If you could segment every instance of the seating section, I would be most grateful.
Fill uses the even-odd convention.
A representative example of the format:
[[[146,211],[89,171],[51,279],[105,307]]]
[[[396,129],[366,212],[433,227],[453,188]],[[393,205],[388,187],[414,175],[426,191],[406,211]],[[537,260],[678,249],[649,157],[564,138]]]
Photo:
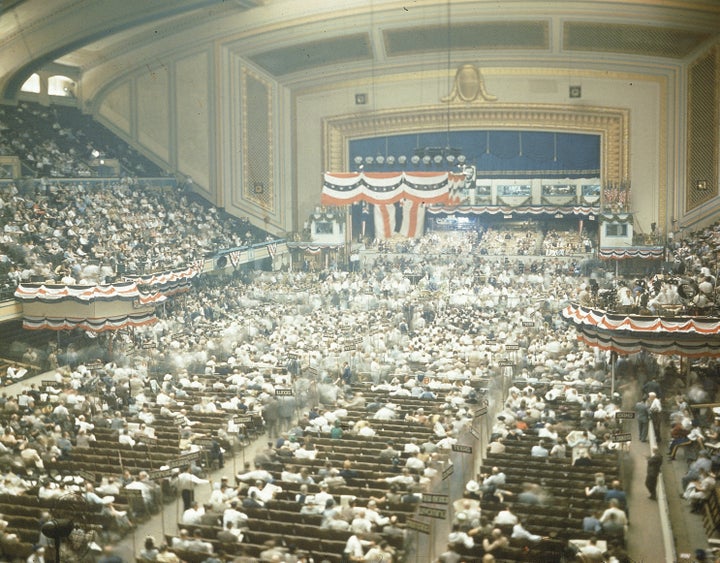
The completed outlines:
[[[102,175],[111,175],[113,171],[108,167],[107,172],[103,174],[103,167],[97,165],[100,160],[118,159],[122,167],[122,174],[143,177],[160,177],[166,175],[159,167],[136,151],[93,119],[76,108],[65,106],[44,107],[37,103],[23,102],[15,107],[3,106],[0,110],[0,154],[19,157],[23,165],[23,176],[50,177],[88,177]]]

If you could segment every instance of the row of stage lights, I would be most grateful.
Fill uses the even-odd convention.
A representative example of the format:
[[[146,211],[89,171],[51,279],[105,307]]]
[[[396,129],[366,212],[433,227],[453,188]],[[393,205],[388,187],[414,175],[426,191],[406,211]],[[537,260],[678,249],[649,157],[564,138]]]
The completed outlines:
[[[427,147],[423,149],[416,149],[410,158],[404,155],[397,156],[391,155],[362,156],[358,155],[354,157],[353,161],[357,166],[366,165],[392,166],[396,163],[402,166],[409,162],[414,165],[418,165],[421,163],[427,166],[433,165],[439,165],[445,162],[451,165],[459,164],[461,165],[466,162],[466,156],[462,153],[461,149]]]

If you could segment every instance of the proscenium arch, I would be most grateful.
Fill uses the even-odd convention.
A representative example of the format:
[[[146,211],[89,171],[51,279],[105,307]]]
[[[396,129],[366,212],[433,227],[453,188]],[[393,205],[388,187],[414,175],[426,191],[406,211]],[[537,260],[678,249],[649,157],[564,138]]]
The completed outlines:
[[[335,117],[324,120],[323,125],[324,147],[323,162],[324,171],[346,171],[350,169],[349,154],[349,140],[398,134],[450,130],[467,130],[481,128],[555,131],[597,134],[601,137],[601,178],[603,182],[618,182],[629,179],[629,111],[621,108],[585,107],[580,109],[576,106],[533,104],[492,104],[476,107],[439,105],[428,107],[381,111],[360,115],[354,114]]]

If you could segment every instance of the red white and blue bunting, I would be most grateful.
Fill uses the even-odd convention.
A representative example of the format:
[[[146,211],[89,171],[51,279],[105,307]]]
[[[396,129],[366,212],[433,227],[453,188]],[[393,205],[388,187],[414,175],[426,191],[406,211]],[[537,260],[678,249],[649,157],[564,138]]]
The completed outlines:
[[[598,254],[598,258],[606,260],[612,259],[616,260],[635,259],[656,260],[663,259],[665,255],[665,248],[660,245],[655,247],[600,247]]]
[[[450,191],[465,184],[465,174],[429,172],[353,173],[334,173],[326,172],[324,176],[321,200],[322,205],[345,205],[363,201],[377,205],[385,205],[407,199],[420,203],[431,204],[448,203]]]
[[[85,305],[94,303],[131,302],[133,308],[143,307],[147,309],[165,300],[168,296],[187,291],[191,286],[192,281],[202,270],[204,263],[199,261],[186,269],[130,278],[117,283],[89,286],[54,284],[20,284],[13,295],[24,305],[23,327],[32,330],[67,330],[78,328],[93,332],[100,332],[150,324],[157,320],[152,309],[130,314],[108,317],[87,318],[77,317],[64,317],[67,313],[64,304],[70,301]],[[42,317],[36,316],[38,303],[44,304]]]
[[[624,354],[630,354],[644,351],[666,355],[681,355],[689,357],[708,356],[720,356],[720,319],[700,317],[667,317],[615,314],[600,310],[571,304],[562,311],[562,316],[569,322],[574,324],[578,332],[578,339],[591,346]]]
[[[525,205],[521,206],[497,205],[473,206],[458,206],[454,207],[438,206],[433,205],[427,207],[427,212],[433,214],[445,214],[454,213],[463,215],[474,215],[489,214],[494,215],[501,214],[505,215],[512,214],[523,214],[536,215],[547,214],[567,216],[582,216],[592,220],[597,216],[598,208],[589,206],[535,206]]]
[[[189,290],[193,279],[202,273],[204,266],[204,261],[199,261],[185,269],[129,278],[137,283],[143,293],[157,292],[166,297]]]
[[[133,327],[145,326],[157,322],[157,317],[152,313],[144,313],[135,315],[127,315],[113,318],[91,319],[58,318],[36,317],[23,317],[23,328],[30,330],[54,330],[56,331],[78,329],[96,333]]]
[[[53,303],[70,300],[83,303],[94,301],[132,300],[138,298],[140,294],[137,283],[133,281],[126,281],[113,284],[88,286],[84,285],[42,284],[35,283],[21,284],[16,288],[14,295],[18,300],[25,302],[38,301],[46,303]]]

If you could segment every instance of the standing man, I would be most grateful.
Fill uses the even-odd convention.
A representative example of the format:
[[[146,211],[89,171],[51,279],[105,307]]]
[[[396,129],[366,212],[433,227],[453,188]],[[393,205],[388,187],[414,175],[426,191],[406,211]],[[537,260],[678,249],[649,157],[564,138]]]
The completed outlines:
[[[660,400],[655,392],[649,392],[646,403],[648,406],[648,411],[652,422],[656,440],[659,445],[661,441],[660,429],[662,406]]]
[[[647,470],[645,484],[650,494],[649,498],[652,500],[657,500],[656,493],[658,478],[661,472],[662,456],[658,451],[658,447],[653,447],[647,461]]]
[[[180,491],[183,502],[183,512],[191,508],[192,508],[194,500],[194,490],[196,485],[209,483],[208,480],[199,478],[192,473],[190,464],[188,465],[184,471],[178,475],[177,486]]]
[[[636,404],[634,409],[636,414],[636,418],[638,423],[639,437],[641,442],[648,442],[648,426],[650,418],[649,408],[645,401],[639,400]]]

